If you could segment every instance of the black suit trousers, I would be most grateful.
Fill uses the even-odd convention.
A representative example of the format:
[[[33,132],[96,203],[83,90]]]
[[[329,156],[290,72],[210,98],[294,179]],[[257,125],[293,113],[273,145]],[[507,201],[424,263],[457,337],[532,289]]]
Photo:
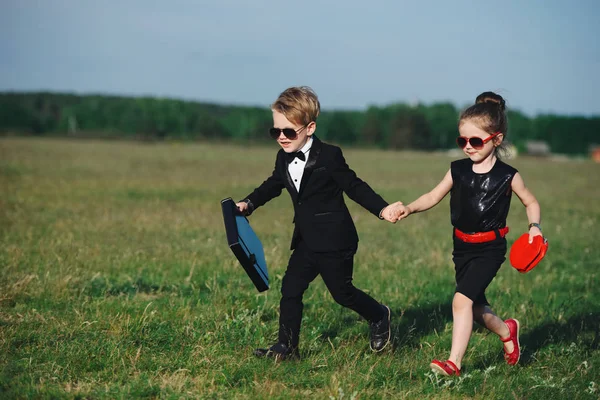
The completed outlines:
[[[279,341],[293,347],[298,347],[303,307],[302,297],[305,291],[313,280],[320,274],[333,298],[339,304],[356,312],[370,322],[380,321],[384,316],[383,308],[377,301],[357,288],[352,284],[353,260],[356,249],[320,253],[316,253],[309,250],[304,241],[300,240],[291,256],[282,284],[281,292],[279,328]]]

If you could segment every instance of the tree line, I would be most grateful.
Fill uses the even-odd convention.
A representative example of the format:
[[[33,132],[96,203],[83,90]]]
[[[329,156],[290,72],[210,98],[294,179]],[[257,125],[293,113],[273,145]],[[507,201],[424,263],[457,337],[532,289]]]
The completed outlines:
[[[259,107],[214,104],[165,98],[94,95],[82,95],[42,92],[0,92],[0,133],[18,135],[61,136],[149,139],[264,141],[270,140],[267,131],[273,125],[269,106]],[[457,134],[457,121],[461,110],[449,102],[426,105],[393,104],[385,106],[372,106],[362,111],[324,110],[318,120],[318,134],[320,138],[340,144],[383,148],[429,150],[454,148]],[[528,141],[545,141],[553,153],[572,154],[587,154],[591,146],[600,143],[600,116],[589,117],[577,116],[541,115],[531,117],[513,109],[509,113],[509,128],[507,139],[522,151]]]

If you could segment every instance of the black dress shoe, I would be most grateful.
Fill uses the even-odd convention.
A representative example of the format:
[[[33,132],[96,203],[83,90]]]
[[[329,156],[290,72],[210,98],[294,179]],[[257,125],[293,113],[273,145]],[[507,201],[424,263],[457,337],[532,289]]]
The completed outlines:
[[[254,350],[254,356],[262,358],[273,358],[278,361],[293,359],[299,359],[299,353],[297,348],[291,348],[284,343],[277,343],[267,349],[259,348]]]
[[[378,352],[383,350],[387,345],[390,341],[391,335],[391,326],[390,328],[391,312],[388,306],[382,305],[384,309],[384,316],[379,322],[370,322],[370,346],[372,350]]]

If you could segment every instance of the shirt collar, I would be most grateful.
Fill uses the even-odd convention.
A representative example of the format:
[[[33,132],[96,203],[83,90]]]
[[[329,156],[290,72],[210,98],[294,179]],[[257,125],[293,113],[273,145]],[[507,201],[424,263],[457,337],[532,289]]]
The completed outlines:
[[[313,140],[312,135],[307,142],[305,144],[299,151],[301,151],[305,154],[307,154],[310,150],[312,146]]]

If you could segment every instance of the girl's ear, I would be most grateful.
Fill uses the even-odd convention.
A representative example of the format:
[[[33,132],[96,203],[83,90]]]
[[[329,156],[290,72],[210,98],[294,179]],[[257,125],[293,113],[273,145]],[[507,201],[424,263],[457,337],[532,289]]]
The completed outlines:
[[[499,146],[499,145],[503,142],[504,134],[501,133],[499,134],[493,138],[493,142],[495,147]]]

